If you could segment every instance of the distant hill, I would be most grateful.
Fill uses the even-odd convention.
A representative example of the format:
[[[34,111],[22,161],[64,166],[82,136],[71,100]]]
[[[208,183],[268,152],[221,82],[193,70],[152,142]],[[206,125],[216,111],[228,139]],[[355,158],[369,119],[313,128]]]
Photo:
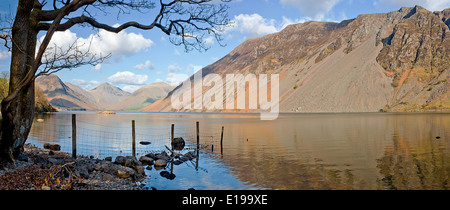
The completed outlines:
[[[174,87],[164,83],[156,83],[145,86],[131,94],[116,87],[108,83],[104,83],[93,89],[88,91],[74,84],[61,81],[59,77],[55,75],[50,75],[46,76],[41,76],[36,79],[36,85],[41,89],[48,99],[49,103],[57,109],[68,110],[119,110],[136,111],[166,96]]]
[[[104,83],[93,89],[88,91],[93,96],[94,96],[96,104],[104,109],[113,109],[114,106],[120,101],[127,96],[131,94],[118,88],[108,83]]]
[[[81,110],[98,110],[99,106],[95,103],[95,99],[90,93],[76,85],[69,83],[62,82],[58,76],[54,75],[49,75],[47,76],[41,76],[36,79],[36,85],[38,85],[46,95],[51,105],[58,109]]]
[[[212,73],[220,75],[224,78],[226,74],[280,74],[280,112],[359,112],[450,110],[450,9],[432,12],[418,6],[414,6],[387,13],[370,14],[360,15],[356,18],[339,23],[311,21],[292,25],[277,33],[247,40],[221,59],[203,69],[203,76]],[[140,110],[143,111],[166,111],[182,112],[191,110],[174,110],[171,106],[170,92],[168,96]],[[193,83],[193,75],[189,78]],[[209,87],[202,90],[208,91]]]
[[[173,90],[174,86],[162,82],[154,83],[141,88],[129,95],[125,97],[116,104],[112,109],[116,110],[137,111],[145,107],[166,96],[169,92]]]

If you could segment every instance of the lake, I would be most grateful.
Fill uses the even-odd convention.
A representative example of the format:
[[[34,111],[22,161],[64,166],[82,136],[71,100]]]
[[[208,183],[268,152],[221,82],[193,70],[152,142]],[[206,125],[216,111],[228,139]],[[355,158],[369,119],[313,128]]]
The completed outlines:
[[[165,146],[170,147],[171,123],[175,126],[175,137],[183,137],[188,143],[179,153],[196,150],[196,121],[200,126],[200,139],[201,147],[198,158],[178,165],[170,165],[165,168],[147,170],[146,186],[162,190],[185,190],[191,188],[199,190],[220,189],[238,190],[259,189],[295,190],[304,189],[334,190],[345,189],[446,189],[450,188],[450,113],[403,113],[281,114],[277,120],[261,122],[259,114],[149,113],[120,113],[113,115],[104,115],[93,112],[60,112],[37,116],[27,142],[40,147],[47,142],[59,143],[65,152],[71,152],[72,114],[76,114],[77,132],[77,154],[92,156],[100,158],[131,155],[132,119],[136,125],[136,152],[138,157],[152,152],[165,150]],[[176,176],[172,181],[159,175],[163,171],[172,171]],[[221,130],[224,126],[223,148],[220,147]],[[150,142],[149,146],[140,143]]]

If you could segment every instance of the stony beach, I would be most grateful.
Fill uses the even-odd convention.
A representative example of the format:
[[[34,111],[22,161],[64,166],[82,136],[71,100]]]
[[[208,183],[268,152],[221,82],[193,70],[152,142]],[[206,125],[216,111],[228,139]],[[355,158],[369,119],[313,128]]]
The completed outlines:
[[[46,149],[42,149],[29,145],[25,145],[24,153],[19,156],[14,163],[0,171],[0,190],[138,190],[143,189],[144,185],[140,183],[146,178],[142,164],[133,157],[120,157],[125,161],[122,163],[113,162],[110,158],[100,159],[78,156],[75,160],[70,154]]]

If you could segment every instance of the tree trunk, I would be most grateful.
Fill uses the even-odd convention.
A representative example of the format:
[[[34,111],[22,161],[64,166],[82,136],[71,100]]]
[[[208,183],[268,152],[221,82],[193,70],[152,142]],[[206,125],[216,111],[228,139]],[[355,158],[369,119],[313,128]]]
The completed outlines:
[[[23,146],[27,138],[30,131],[34,115],[34,80],[23,88],[16,97],[9,100],[2,100],[1,114],[3,118],[1,124],[0,155],[0,168],[13,161],[23,150]],[[37,36],[37,32],[30,17],[33,6],[33,0],[20,0],[12,29],[12,52],[10,72],[10,77],[9,94],[11,94],[19,85],[29,71],[31,71],[34,61]]]

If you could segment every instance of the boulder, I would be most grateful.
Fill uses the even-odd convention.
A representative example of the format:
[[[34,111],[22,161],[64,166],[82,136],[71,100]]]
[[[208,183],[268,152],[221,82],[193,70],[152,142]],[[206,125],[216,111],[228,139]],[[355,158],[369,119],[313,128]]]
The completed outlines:
[[[135,166],[134,168],[138,175],[145,175],[145,170],[143,166]]]
[[[162,160],[169,161],[170,159],[170,157],[165,151],[159,154],[156,154],[155,159],[164,159]]]
[[[117,156],[115,159],[114,163],[121,165],[125,165],[126,158],[123,156]]]
[[[123,167],[116,171],[116,176],[119,178],[127,179],[128,178],[135,176],[136,174],[135,170],[132,169],[127,167]]]
[[[155,160],[156,158],[157,160],[156,156],[157,155],[153,153],[149,153],[144,156],[149,157]]]
[[[167,165],[167,161],[163,159],[159,159],[157,160],[156,160],[154,164],[156,168],[157,167],[163,167]]]
[[[44,146],[45,149],[49,149],[55,151],[59,151],[61,150],[61,146],[57,144],[45,143]]]
[[[100,166],[100,171],[114,175],[115,175],[120,178],[127,178],[134,177],[137,175],[137,171],[135,169],[112,163],[112,162],[107,161],[103,161]]]
[[[153,165],[154,160],[152,158],[145,156],[141,156],[139,159],[140,162],[145,165]]]
[[[136,166],[140,166],[143,164],[137,160],[136,157],[132,156],[127,156],[125,157],[126,159],[124,165],[124,166],[132,168],[135,168]]]
[[[174,138],[172,144],[174,150],[182,150],[184,148],[185,144],[185,142],[183,138],[181,137],[177,137],[179,138]]]

